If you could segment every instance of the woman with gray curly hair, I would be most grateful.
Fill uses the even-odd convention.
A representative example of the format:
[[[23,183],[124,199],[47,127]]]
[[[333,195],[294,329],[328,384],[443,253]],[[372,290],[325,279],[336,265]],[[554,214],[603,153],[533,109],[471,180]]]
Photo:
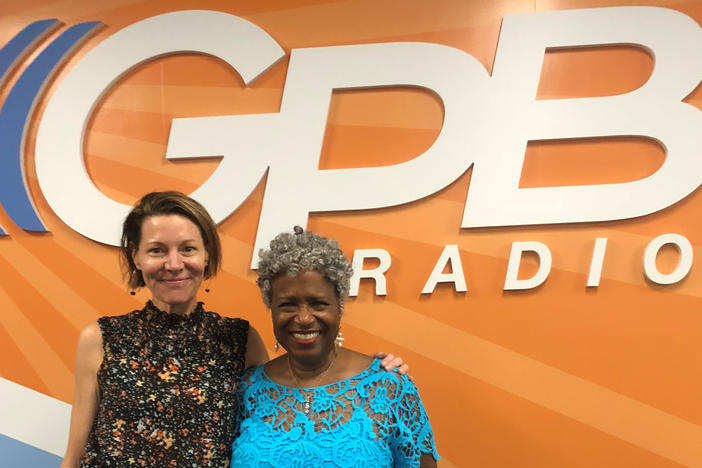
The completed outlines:
[[[382,370],[378,359],[341,347],[339,332],[344,303],[348,294],[352,268],[336,242],[296,226],[294,232],[281,234],[271,241],[269,250],[261,250],[257,282],[264,302],[270,310],[276,342],[288,352],[264,365],[248,369],[237,391],[239,429],[234,440],[231,467],[272,466],[394,466],[435,467],[438,458],[429,421],[416,388],[406,376]]]
[[[261,251],[259,263],[257,284],[261,292],[263,301],[267,308],[271,309],[272,281],[284,271],[290,276],[296,276],[302,271],[314,270],[322,274],[327,281],[334,285],[337,299],[342,310],[350,288],[350,279],[353,273],[352,268],[340,249],[336,240],[324,238],[310,231],[304,232],[300,226],[295,226],[294,233],[283,233],[279,235],[270,242],[270,249]]]

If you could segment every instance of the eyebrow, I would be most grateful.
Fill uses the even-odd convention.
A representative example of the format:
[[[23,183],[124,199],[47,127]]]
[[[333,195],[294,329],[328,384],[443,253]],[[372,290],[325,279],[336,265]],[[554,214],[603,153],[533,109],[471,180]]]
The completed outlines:
[[[308,300],[322,300],[329,301],[330,296],[324,294],[322,295],[317,295],[312,294],[308,295],[303,295],[301,299]],[[277,301],[284,300],[290,300],[292,299],[297,300],[298,296],[292,295],[278,295],[276,299]]]
[[[165,244],[165,242],[158,240],[156,240],[142,239],[142,242],[146,244]],[[191,242],[197,243],[197,239],[187,239],[182,241],[181,240],[180,244],[185,244]]]

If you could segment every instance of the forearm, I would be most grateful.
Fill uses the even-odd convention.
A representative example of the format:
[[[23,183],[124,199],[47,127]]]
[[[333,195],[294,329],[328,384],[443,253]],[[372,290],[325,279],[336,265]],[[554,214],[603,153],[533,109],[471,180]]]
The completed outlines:
[[[97,398],[82,398],[83,396],[77,393],[74,400],[71,416],[68,445],[60,468],[77,468],[85,450],[85,448],[96,411],[96,402]]]
[[[59,468],[79,468],[80,457],[75,454],[71,454],[67,451],[66,455],[65,455]]]
[[[421,455],[420,460],[420,468],[436,468],[437,464],[435,459],[433,458],[432,454],[426,453],[425,453]]]
[[[60,468],[77,468],[85,450],[88,435],[88,431],[84,434],[80,431],[82,433],[76,434],[73,430],[71,435],[69,438],[68,446],[61,465]]]

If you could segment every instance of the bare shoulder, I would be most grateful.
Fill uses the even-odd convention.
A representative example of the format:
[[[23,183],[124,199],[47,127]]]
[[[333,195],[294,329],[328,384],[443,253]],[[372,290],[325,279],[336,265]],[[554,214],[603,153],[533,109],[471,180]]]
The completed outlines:
[[[94,322],[84,328],[79,335],[76,353],[76,368],[77,376],[83,373],[90,375],[94,374],[97,370],[102,362],[103,358],[103,342],[102,333],[98,323]]]
[[[373,362],[373,357],[367,355],[350,349],[342,348],[339,352],[345,354],[349,360],[359,366],[362,366],[360,370],[362,370],[369,366]]]
[[[78,348],[84,351],[95,349],[102,350],[102,333],[98,321],[91,323],[81,330],[78,341]]]
[[[275,357],[267,362],[266,362],[264,366],[264,370],[269,376],[278,374],[282,373],[282,369],[288,370],[287,353],[280,356]]]
[[[372,362],[374,358],[353,350],[343,348],[339,350],[338,360],[340,365],[337,377],[341,380],[350,378],[366,369]]]

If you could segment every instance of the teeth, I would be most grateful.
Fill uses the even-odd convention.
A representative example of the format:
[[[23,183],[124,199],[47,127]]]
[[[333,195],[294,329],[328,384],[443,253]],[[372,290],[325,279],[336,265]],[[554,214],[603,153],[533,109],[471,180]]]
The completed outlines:
[[[303,340],[308,340],[314,338],[319,335],[319,331],[314,331],[316,332],[298,333],[300,332],[294,333],[291,334],[296,338]]]

